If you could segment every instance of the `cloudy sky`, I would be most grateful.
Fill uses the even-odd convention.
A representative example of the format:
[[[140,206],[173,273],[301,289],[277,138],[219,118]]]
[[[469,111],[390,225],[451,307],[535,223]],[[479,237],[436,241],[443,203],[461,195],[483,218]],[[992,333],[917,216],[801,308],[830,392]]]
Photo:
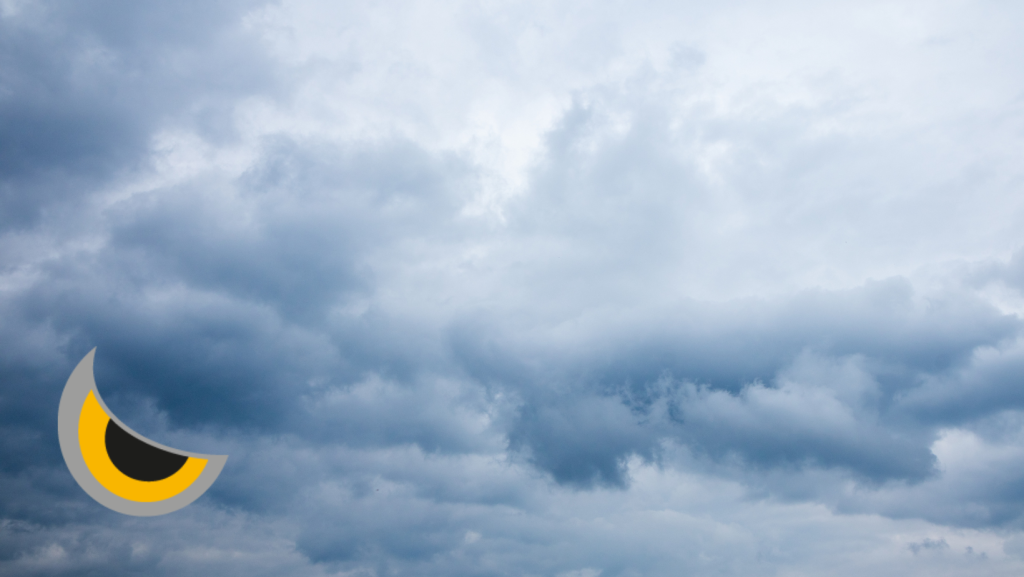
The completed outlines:
[[[509,2],[481,0],[439,2],[0,0],[0,575],[458,576],[1006,576],[1024,573],[1024,6],[1005,0]],[[231,455],[218,482],[192,506],[160,518],[132,518],[104,509],[78,488],[63,462],[57,440],[57,402],[72,367],[95,346],[98,390],[123,422],[159,442],[191,451]]]

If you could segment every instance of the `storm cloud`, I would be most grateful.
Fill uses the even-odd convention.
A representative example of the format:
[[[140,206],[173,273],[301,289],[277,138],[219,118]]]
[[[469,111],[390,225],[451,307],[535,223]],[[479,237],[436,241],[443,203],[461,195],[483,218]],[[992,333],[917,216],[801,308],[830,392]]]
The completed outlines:
[[[440,575],[545,575],[569,577],[700,574],[1017,575],[1024,566],[1024,169],[1018,159],[1024,127],[1021,8],[987,2],[691,3],[334,3],[313,1],[148,3],[5,0],[0,5],[0,571],[12,575]],[[162,518],[127,518],[98,506],[75,484],[60,455],[55,425],[61,388],[76,363],[95,346],[98,388],[119,418],[147,437],[192,451],[231,455],[219,480],[196,504]]]

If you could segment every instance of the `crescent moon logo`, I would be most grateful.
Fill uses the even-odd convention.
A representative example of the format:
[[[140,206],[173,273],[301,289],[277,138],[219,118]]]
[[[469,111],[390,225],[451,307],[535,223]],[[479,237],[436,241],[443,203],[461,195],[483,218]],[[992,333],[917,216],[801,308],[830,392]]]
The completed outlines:
[[[58,429],[60,446],[68,468],[79,485],[97,502],[117,512],[137,516],[154,516],[173,512],[190,504],[205,492],[218,477],[227,459],[227,455],[209,455],[185,452],[158,444],[138,434],[121,422],[106,406],[96,388],[93,371],[94,348],[79,363],[67,381],[59,404]]]

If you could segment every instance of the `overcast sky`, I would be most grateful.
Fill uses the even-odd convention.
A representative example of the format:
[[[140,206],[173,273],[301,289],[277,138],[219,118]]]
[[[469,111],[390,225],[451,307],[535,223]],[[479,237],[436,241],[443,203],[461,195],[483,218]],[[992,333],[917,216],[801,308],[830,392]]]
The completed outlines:
[[[1018,576],[1024,570],[1024,4],[1008,1],[812,1],[444,2],[0,0],[0,575],[453,576]],[[231,456],[210,492],[182,511],[155,518],[129,518],[101,507],[74,484],[57,442],[57,403],[71,369],[95,346],[98,390],[121,421],[165,446]]]

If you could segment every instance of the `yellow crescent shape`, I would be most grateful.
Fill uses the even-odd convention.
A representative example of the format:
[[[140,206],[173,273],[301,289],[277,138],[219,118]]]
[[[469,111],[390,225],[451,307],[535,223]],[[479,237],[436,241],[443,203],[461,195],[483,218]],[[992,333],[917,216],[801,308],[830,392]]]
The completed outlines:
[[[85,462],[92,474],[100,483],[114,494],[129,500],[139,502],[151,502],[165,500],[181,493],[198,478],[208,463],[207,459],[189,457],[184,466],[169,477],[158,481],[139,481],[124,474],[112,462],[108,453],[105,441],[105,432],[111,419],[97,401],[94,393],[90,391],[83,405],[79,421],[79,440]]]

